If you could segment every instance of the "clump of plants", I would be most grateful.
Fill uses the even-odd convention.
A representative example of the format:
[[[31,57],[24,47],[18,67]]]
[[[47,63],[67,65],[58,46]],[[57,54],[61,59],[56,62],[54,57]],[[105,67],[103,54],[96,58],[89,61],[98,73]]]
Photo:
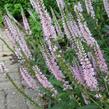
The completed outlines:
[[[20,65],[19,69],[21,75],[23,79],[27,84],[29,88],[38,92],[38,96],[42,99],[44,99],[47,105],[38,105],[37,102],[27,95],[13,82],[12,78],[10,78],[9,73],[6,73],[8,77],[17,89],[34,104],[41,109],[108,109],[109,105],[109,75],[108,66],[106,62],[102,51],[97,41],[93,36],[93,34],[90,30],[89,26],[85,13],[94,21],[96,26],[98,25],[98,21],[91,1],[87,0],[73,2],[72,10],[69,10],[70,2],[66,3],[62,0],[56,0],[59,10],[59,14],[51,8],[51,16],[47,11],[45,6],[42,0],[29,0],[36,13],[36,14],[29,10],[26,11],[30,14],[30,23],[32,19],[34,23],[29,25],[29,22],[25,15],[23,8],[21,6],[20,8],[22,19],[22,24],[19,23],[6,8],[7,13],[4,17],[4,23],[7,28],[7,33],[8,33],[7,37],[12,41],[13,47],[13,52],[16,56]],[[104,0],[104,6],[108,16],[109,13],[108,10],[109,4],[108,2]],[[0,67],[5,68],[5,67],[2,63]]]

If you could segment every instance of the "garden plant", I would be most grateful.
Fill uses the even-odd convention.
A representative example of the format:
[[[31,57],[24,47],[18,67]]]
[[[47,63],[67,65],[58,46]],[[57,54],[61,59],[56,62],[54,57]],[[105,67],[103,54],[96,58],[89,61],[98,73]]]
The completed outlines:
[[[109,61],[109,24],[109,0],[54,0],[54,4],[50,5],[51,2],[47,0],[31,0],[27,2],[30,3],[29,7],[24,9],[19,3],[18,7],[19,11],[19,15],[21,19],[19,21],[10,10],[10,6],[5,4],[5,9],[6,13],[3,18],[3,22],[7,33],[7,37],[12,41],[13,48],[10,48],[6,42],[1,38],[15,55],[18,61],[20,75],[21,73],[22,81],[26,81],[26,86],[32,90],[36,91],[37,96],[44,102],[40,105],[33,99],[24,92],[22,88],[17,85],[10,76],[6,66],[1,62],[0,66],[9,79],[22,95],[26,97],[31,103],[36,106],[36,109],[109,109],[109,71],[108,67]]]

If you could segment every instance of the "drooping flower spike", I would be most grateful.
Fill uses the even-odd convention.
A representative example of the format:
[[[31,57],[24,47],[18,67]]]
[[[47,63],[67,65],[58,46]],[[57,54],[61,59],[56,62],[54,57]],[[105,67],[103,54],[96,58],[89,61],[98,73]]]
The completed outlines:
[[[66,32],[68,32],[72,40],[72,46],[73,46],[75,51],[78,58],[78,60],[80,63],[82,70],[83,77],[83,81],[85,81],[86,86],[92,90],[97,90],[98,86],[97,78],[95,77],[96,75],[96,73],[93,67],[91,62],[90,61],[86,52],[81,41],[81,36],[77,36],[79,35],[83,35],[78,31],[79,28],[77,24],[76,25],[75,21],[73,21],[71,22],[70,20],[70,26],[67,20],[66,24],[67,22],[67,26],[65,27],[69,30]],[[82,11],[82,9],[80,6],[81,6],[79,3],[79,8],[78,6],[75,6],[76,11],[77,10],[80,9],[78,10]],[[76,30],[73,28],[71,27],[74,26],[75,26],[77,30]],[[88,76],[89,75],[91,76]]]
[[[16,44],[15,45],[20,47],[20,48],[28,59],[32,59],[32,56],[30,51],[27,45],[24,36],[25,38],[25,34],[17,27],[17,25],[13,22],[12,21],[7,15],[3,17],[5,18],[4,19],[5,25],[9,31],[11,35],[12,38],[9,38],[12,40],[14,40],[12,41]]]
[[[64,88],[64,89],[68,90],[66,89],[71,89],[71,87],[67,81],[65,80],[65,76],[64,76],[62,71],[60,69],[56,61],[56,57],[54,55],[54,57],[51,55],[50,54],[47,49],[48,48],[43,48],[45,49],[41,49],[43,57],[44,57],[46,64],[48,67],[48,68],[53,75],[54,75],[56,79],[62,83]]]
[[[42,73],[38,67],[39,66],[35,66],[34,65],[33,70],[35,73],[37,79],[43,87],[49,90],[53,93],[53,96],[55,96],[59,93],[57,91],[53,86],[48,80],[44,74]]]
[[[92,90],[97,90],[98,88],[98,84],[96,76],[96,73],[87,55],[85,52],[85,51],[82,44],[78,39],[76,42],[77,46],[78,44],[77,48],[77,52],[76,53],[80,62],[82,69],[83,78],[87,86]]]
[[[30,0],[31,3],[34,4],[33,7],[39,15],[41,22],[44,36],[45,40],[49,40],[51,38],[55,38],[56,37],[56,33],[54,28],[52,24],[52,20],[50,16],[44,6],[42,1],[40,0]]]
[[[38,88],[37,87],[36,81],[31,77],[33,76],[29,75],[29,73],[26,68],[22,67],[20,67],[20,73],[23,78],[30,88],[34,89]]]
[[[91,33],[83,16],[81,12],[83,11],[77,10],[81,8],[77,8],[76,8],[77,11],[75,12],[79,13],[77,15],[78,20],[77,18],[78,22],[78,24],[83,38],[84,40],[87,44],[87,45],[91,47],[94,52],[96,61],[97,61],[97,64],[100,70],[106,73],[108,73],[108,69],[107,65],[103,56],[103,54],[96,40],[93,38]],[[76,6],[77,7],[78,7],[78,5]],[[80,4],[79,6],[80,7]]]
[[[32,32],[32,30],[31,32],[28,20],[25,15],[23,8],[21,6],[21,12],[23,23],[25,30],[30,36]]]

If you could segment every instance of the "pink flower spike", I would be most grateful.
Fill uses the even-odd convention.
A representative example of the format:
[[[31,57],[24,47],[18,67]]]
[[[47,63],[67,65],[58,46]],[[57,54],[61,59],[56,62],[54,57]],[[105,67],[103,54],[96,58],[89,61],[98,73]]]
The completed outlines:
[[[51,38],[56,38],[56,32],[54,26],[52,24],[52,20],[44,6],[42,1],[40,0],[30,0],[31,3],[33,7],[39,15],[39,16],[41,20],[42,27],[44,36],[46,40],[46,41],[50,39]]]
[[[51,91],[51,93],[52,91],[55,96],[56,96],[58,92],[57,93],[57,89],[56,91],[55,89],[51,83],[50,83],[46,77],[40,70],[38,67],[39,66],[34,66],[33,69],[36,75],[37,80],[38,80],[43,87]]]
[[[29,23],[27,18],[26,17],[24,12],[22,8],[21,9],[21,13],[23,21],[23,24],[26,31],[30,36],[32,32],[30,29]]]
[[[35,81],[29,74],[26,68],[21,67],[20,70],[21,75],[26,82],[30,88],[35,89],[36,89],[37,86]]]
[[[84,84],[85,81],[84,80],[82,73],[82,68],[77,66],[76,64],[74,67],[72,67],[74,77],[82,84]]]

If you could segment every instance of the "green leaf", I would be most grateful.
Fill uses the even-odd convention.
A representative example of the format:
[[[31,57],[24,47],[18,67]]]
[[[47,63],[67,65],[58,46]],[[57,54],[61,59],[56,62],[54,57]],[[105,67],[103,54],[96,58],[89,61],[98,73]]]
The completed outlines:
[[[105,106],[105,109],[109,109],[109,105],[107,103]]]
[[[47,108],[50,109],[75,109],[76,107],[76,106],[75,102],[65,101],[62,102],[57,104],[56,104],[51,108]]]
[[[98,109],[100,108],[96,105],[94,104],[91,104],[87,105],[76,109]]]

